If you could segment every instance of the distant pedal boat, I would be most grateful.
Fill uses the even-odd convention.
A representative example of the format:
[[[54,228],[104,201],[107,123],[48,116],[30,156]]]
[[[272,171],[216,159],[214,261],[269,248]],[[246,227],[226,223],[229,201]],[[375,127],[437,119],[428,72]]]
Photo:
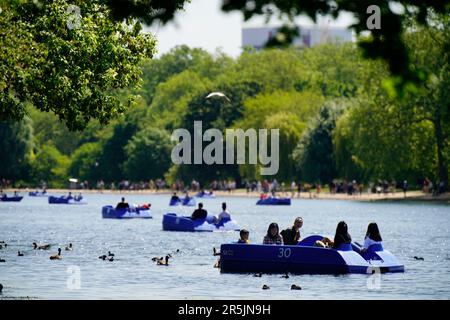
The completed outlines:
[[[6,202],[20,202],[23,198],[23,196],[13,196],[9,197],[7,196],[5,197],[1,197],[0,200]]]
[[[214,193],[204,192],[205,193],[200,192],[196,194],[195,197],[200,198],[215,198],[215,194]]]
[[[119,219],[129,219],[136,218],[151,219],[152,217],[151,210],[148,208],[141,207],[116,209],[112,206],[109,205],[107,206],[102,207],[102,217],[104,218]]]
[[[281,198],[269,197],[267,198],[258,200],[256,204],[259,205],[291,205],[291,199],[289,198]]]
[[[65,204],[74,205],[83,204],[87,204],[83,199],[82,197],[78,199],[73,198],[69,198],[65,196],[57,197],[53,196],[49,196],[48,199],[48,203],[51,204]]]
[[[164,231],[186,231],[190,232],[201,231],[212,232],[239,231],[240,229],[236,221],[229,219],[222,219],[219,223],[215,223],[215,216],[209,216],[205,219],[198,219],[194,220],[187,216],[178,216],[174,213],[168,213],[163,215],[163,219],[162,223]]]
[[[28,193],[28,195],[31,197],[47,197],[49,196],[47,192],[43,193],[43,192],[35,191],[33,191]]]
[[[191,197],[187,198],[181,198],[178,200],[172,200],[171,198],[169,205],[172,206],[176,206],[180,205],[187,206],[195,206],[196,204],[196,200],[194,197]]]

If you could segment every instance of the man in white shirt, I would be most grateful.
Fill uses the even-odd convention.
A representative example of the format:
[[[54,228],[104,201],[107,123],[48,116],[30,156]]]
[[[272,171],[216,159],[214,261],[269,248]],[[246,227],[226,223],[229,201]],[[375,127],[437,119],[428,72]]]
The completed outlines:
[[[226,209],[227,207],[225,202],[223,203],[222,204],[222,211],[218,216],[216,219],[216,223],[220,223],[222,219],[231,219],[231,217],[229,213]]]

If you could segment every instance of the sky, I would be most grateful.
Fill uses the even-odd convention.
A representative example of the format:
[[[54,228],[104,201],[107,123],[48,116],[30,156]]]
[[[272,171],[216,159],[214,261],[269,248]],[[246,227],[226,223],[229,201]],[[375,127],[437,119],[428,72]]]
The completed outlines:
[[[160,25],[154,25],[145,29],[153,33],[156,37],[158,41],[158,56],[167,52],[175,46],[185,44],[191,47],[199,47],[213,53],[219,48],[224,52],[234,57],[238,56],[241,52],[241,29],[244,27],[255,27],[264,25],[264,21],[262,17],[252,18],[250,21],[244,22],[242,14],[238,12],[225,13],[220,10],[221,0],[192,0],[191,3],[186,4],[184,10],[177,14],[175,21],[169,23],[164,26]],[[333,26],[346,27],[352,23],[352,16],[349,14],[341,14],[335,22],[327,18],[321,18],[318,22],[319,27],[327,24],[331,27]],[[308,26],[314,25],[313,21],[306,17],[300,17],[296,22],[301,25]],[[268,25],[279,26],[281,21],[273,20]]]

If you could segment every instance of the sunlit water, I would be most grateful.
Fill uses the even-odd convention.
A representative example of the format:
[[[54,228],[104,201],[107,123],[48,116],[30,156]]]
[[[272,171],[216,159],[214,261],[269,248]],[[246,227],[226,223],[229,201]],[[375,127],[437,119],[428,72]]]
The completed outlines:
[[[367,275],[291,275],[288,280],[276,275],[264,275],[260,278],[247,274],[222,274],[213,266],[217,259],[212,253],[212,248],[238,239],[238,233],[198,233],[162,231],[162,215],[169,211],[188,214],[192,208],[168,208],[169,195],[126,195],[128,203],[152,202],[153,219],[145,220],[136,219],[130,220],[101,219],[101,206],[120,201],[120,195],[87,194],[88,205],[49,205],[46,198],[25,197],[20,203],[0,203],[0,239],[8,242],[8,249],[0,249],[0,257],[7,261],[0,264],[0,282],[4,287],[0,298],[79,299],[333,299],[450,299],[450,205],[414,202],[408,203],[369,203],[327,200],[294,200],[291,206],[255,206],[256,199],[232,197],[203,200],[206,209],[217,215],[222,201],[227,201],[232,216],[241,226],[250,230],[250,241],[260,244],[270,222],[278,222],[281,228],[289,227],[296,216],[302,216],[305,222],[301,232],[303,237],[312,234],[333,235],[337,222],[344,219],[349,226],[349,231],[355,241],[362,242],[368,222],[377,221],[386,247],[405,264],[406,272],[401,274],[382,274],[379,281]],[[81,289],[71,289],[70,275],[67,271],[70,266],[80,267]],[[150,259],[181,249],[170,261],[170,266],[158,266]],[[49,251],[32,251],[32,242],[44,242],[53,244]],[[115,253],[116,260],[112,262],[99,260],[98,256],[109,250]],[[48,257],[56,253],[58,247],[62,247],[63,260],[53,261]],[[75,245],[72,252],[64,251],[64,246],[71,242]],[[291,291],[289,287],[294,283],[302,287],[302,291]],[[17,257],[17,250],[25,252],[25,257]],[[271,290],[261,290],[263,284],[269,285]],[[424,257],[423,261],[415,260],[414,256]]]

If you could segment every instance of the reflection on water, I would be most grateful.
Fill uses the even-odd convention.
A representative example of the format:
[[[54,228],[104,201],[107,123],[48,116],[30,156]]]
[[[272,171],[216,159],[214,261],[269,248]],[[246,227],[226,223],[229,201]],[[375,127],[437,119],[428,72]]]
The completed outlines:
[[[368,223],[375,220],[379,225],[386,248],[392,252],[405,264],[406,272],[402,274],[381,274],[380,289],[368,289],[369,275],[291,275],[288,280],[276,275],[264,275],[260,278],[241,274],[222,274],[213,266],[217,259],[212,254],[213,248],[238,239],[238,233],[190,233],[162,231],[162,214],[169,212],[189,214],[192,208],[168,208],[168,195],[127,195],[127,201],[137,203],[152,202],[153,219],[117,220],[101,218],[101,206],[120,201],[120,195],[89,195],[85,197],[89,204],[81,206],[49,205],[46,198],[31,198],[26,196],[20,203],[0,203],[0,239],[8,243],[7,249],[0,249],[0,257],[7,261],[0,264],[0,283],[4,284],[2,298],[77,299],[258,299],[443,299],[450,299],[450,265],[448,249],[450,244],[450,206],[426,203],[365,203],[329,200],[294,200],[290,207],[255,206],[256,199],[231,198],[203,199],[206,209],[217,215],[222,201],[226,201],[233,218],[244,228],[249,229],[251,243],[260,243],[269,223],[276,222],[283,228],[290,226],[296,216],[303,216],[302,237],[312,234],[333,235],[337,222],[345,219],[354,241],[362,242]],[[168,266],[159,266],[150,260],[153,256],[161,257],[178,249]],[[32,242],[43,242],[53,244],[49,251],[32,251]],[[58,246],[62,248],[63,260],[51,261],[48,256],[57,253]],[[111,262],[97,259],[109,251],[115,253],[115,260]],[[303,290],[291,292],[290,288],[293,283],[300,285]],[[79,276],[80,289],[74,289],[74,276]],[[71,242],[74,246],[74,251],[64,251],[65,246]],[[263,283],[269,285],[271,290],[262,290]],[[18,257],[17,250],[23,251],[26,256]],[[74,266],[79,268],[79,275],[73,274]],[[415,260],[414,256],[424,257],[423,261]]]

